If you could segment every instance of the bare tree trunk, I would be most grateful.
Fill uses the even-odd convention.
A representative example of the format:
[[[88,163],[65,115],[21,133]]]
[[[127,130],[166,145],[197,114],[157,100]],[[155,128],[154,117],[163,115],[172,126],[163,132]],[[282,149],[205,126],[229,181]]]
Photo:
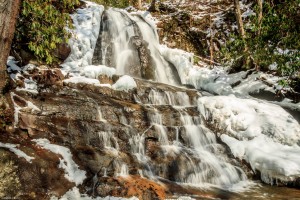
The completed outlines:
[[[258,31],[258,35],[260,35],[261,29],[262,20],[263,16],[263,5],[262,0],[257,0],[258,8],[259,8],[258,13],[259,11],[258,16],[258,28],[259,26]]]
[[[239,0],[234,0],[235,10],[236,17],[239,31],[239,33],[241,37],[241,38],[245,38],[245,33],[242,19],[241,15],[240,4],[239,5]]]
[[[212,8],[210,8],[209,23],[210,21],[210,49],[209,47],[210,53],[210,66],[212,66],[214,58],[214,50],[213,37],[213,33],[214,35],[213,30],[212,15]],[[210,4],[212,4],[212,1],[210,0]]]
[[[241,37],[244,41],[246,38],[243,22],[242,18],[241,13],[240,7],[239,0],[234,0],[235,12],[238,26],[240,38]],[[258,71],[259,70],[259,66],[256,62],[252,56],[246,43],[245,42],[244,48],[244,52],[246,56],[245,58],[244,56],[244,65],[248,66],[253,65],[254,65],[256,70]]]
[[[7,58],[9,54],[11,47],[12,40],[14,36],[16,21],[19,11],[20,4],[20,0],[0,0],[0,92],[1,94],[6,84],[7,75],[6,72],[6,66]]]
[[[137,5],[138,9],[141,9],[142,8],[142,4],[141,0],[137,0]]]

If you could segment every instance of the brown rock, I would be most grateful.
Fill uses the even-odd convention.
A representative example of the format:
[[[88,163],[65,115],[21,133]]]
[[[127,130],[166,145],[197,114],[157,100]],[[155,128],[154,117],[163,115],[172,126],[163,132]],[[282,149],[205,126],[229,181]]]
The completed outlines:
[[[44,87],[47,87],[53,85],[61,85],[62,87],[62,80],[64,79],[64,75],[62,73],[60,69],[46,69],[42,70],[39,70],[39,72],[33,76],[33,79],[37,81],[38,84],[44,85]]]
[[[62,60],[64,60],[68,57],[71,52],[71,49],[69,45],[64,43],[65,44],[59,44],[57,50],[57,57]]]
[[[112,78],[109,77],[105,75],[99,75],[99,77],[98,78],[101,84],[108,84],[112,85],[113,83],[113,82]]]

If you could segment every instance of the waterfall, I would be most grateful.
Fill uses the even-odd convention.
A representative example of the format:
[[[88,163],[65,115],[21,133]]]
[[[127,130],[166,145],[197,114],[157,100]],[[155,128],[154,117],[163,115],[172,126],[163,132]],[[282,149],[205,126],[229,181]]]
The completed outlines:
[[[140,130],[138,122],[127,117],[133,112],[129,107],[117,108],[112,112],[119,113],[113,124],[100,105],[97,109],[97,120],[102,123],[108,123],[110,127],[119,126],[122,131],[108,130],[102,130],[97,132],[101,148],[114,156],[114,176],[126,176],[132,173],[155,180],[160,177],[180,183],[199,186],[212,185],[226,189],[247,179],[242,169],[231,164],[224,146],[217,142],[216,134],[207,128],[201,117],[201,112],[198,108],[197,100],[201,95],[196,91],[188,90],[180,85],[183,79],[179,80],[177,71],[163,56],[155,25],[139,13],[128,13],[123,10],[110,8],[104,11],[102,7],[95,29],[91,24],[89,31],[94,33],[96,28],[99,33],[97,39],[93,38],[84,49],[92,48],[93,58],[83,61],[84,57],[79,58],[80,63],[86,63],[92,67],[88,68],[83,64],[74,68],[76,60],[72,60],[73,56],[63,65],[64,69],[72,69],[72,73],[79,71],[93,69],[95,64],[115,68],[117,75],[129,75],[138,79],[163,83],[161,86],[149,88],[142,92],[138,85],[137,91],[133,96],[136,105],[141,107],[144,113],[143,117],[148,127],[144,130]],[[122,156],[124,144],[118,144],[122,140],[126,140],[125,145],[129,150],[127,157]],[[104,176],[110,173],[111,168],[104,168]],[[119,137],[126,128],[126,136]],[[184,66],[179,72],[184,74]],[[129,156],[132,160],[126,160]],[[99,14],[92,14],[98,17]]]
[[[185,92],[178,91],[172,92],[152,89],[149,93],[148,101],[142,103],[150,105],[152,111],[148,113],[148,118],[152,131],[154,131],[158,138],[158,142],[166,157],[171,156],[180,158],[179,161],[174,160],[173,164],[176,170],[169,169],[168,165],[163,163],[157,164],[151,163],[151,159],[147,156],[145,142],[146,144],[145,134],[130,137],[130,142],[132,153],[142,165],[145,169],[140,169],[140,174],[152,177],[158,175],[168,176],[169,173],[173,173],[172,177],[175,181],[185,183],[196,185],[201,185],[210,184],[227,187],[247,179],[245,173],[239,168],[230,164],[225,158],[225,153],[219,152],[222,147],[216,141],[216,137],[201,121],[200,117],[192,117],[184,109],[197,106],[196,99],[191,99],[189,95]],[[140,78],[153,79],[156,81],[173,85],[179,83],[175,77],[174,72],[167,61],[163,58],[160,52],[158,38],[155,27],[139,14],[130,14],[122,10],[114,9],[111,8],[103,12],[100,31],[93,57],[93,64],[105,65],[116,68],[116,72],[121,75],[125,74]],[[179,124],[165,124],[162,115],[158,109],[161,106],[170,106],[180,117]],[[111,142],[112,136],[106,132],[102,132],[98,134],[102,139],[106,148],[111,148]],[[171,140],[168,136],[168,131],[172,127],[176,133],[175,139]],[[187,144],[183,144],[178,138],[184,133],[188,139]],[[117,175],[124,175],[126,170],[127,166],[123,165],[119,169]],[[119,116],[121,123],[125,125],[127,123],[123,116]],[[153,69],[153,77],[146,76],[146,73],[151,73]]]
[[[176,78],[170,64],[163,58],[159,50],[159,41],[155,28],[148,23],[141,15],[135,14],[129,14],[122,10],[111,8],[103,12],[100,31],[93,57],[93,64],[97,65],[101,64],[116,68],[117,74],[124,74],[170,84],[178,84],[179,82],[178,78]]]

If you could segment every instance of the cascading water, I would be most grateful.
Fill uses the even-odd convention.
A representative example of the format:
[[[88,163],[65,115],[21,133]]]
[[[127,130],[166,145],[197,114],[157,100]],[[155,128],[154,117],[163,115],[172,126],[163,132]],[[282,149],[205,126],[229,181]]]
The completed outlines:
[[[242,170],[232,165],[226,161],[223,154],[216,155],[221,146],[217,144],[215,135],[202,124],[200,118],[191,117],[185,110],[186,107],[196,106],[193,100],[192,104],[189,97],[185,92],[177,92],[173,93],[169,92],[150,90],[148,101],[144,103],[153,105],[153,111],[148,116],[151,126],[158,136],[160,144],[166,155],[171,154],[175,155],[182,154],[180,162],[176,163],[177,167],[177,171],[172,171],[175,181],[199,185],[207,183],[215,185],[227,187],[246,179],[246,177]],[[93,64],[104,64],[117,69],[117,74],[127,74],[137,77],[146,78],[145,74],[150,66],[154,72],[154,79],[159,82],[174,84],[178,83],[170,66],[160,53],[159,48],[158,38],[155,27],[148,23],[142,16],[137,14],[133,15],[121,10],[109,9],[103,12],[99,37],[97,43],[94,53]],[[137,158],[139,162],[146,167],[141,170],[143,175],[156,175],[154,173],[163,169],[163,174],[167,174],[168,166],[159,166],[159,170],[155,165],[151,163],[145,152],[145,137],[142,133],[140,136],[134,136],[130,140],[132,152]],[[167,105],[172,106],[180,114],[180,126],[176,126],[171,124],[164,125],[162,121],[162,116],[155,106]],[[176,140],[170,141],[167,133],[169,125],[176,131]],[[178,134],[185,134],[188,139],[187,147],[179,141]],[[125,123],[124,116],[120,116],[121,123]],[[103,141],[107,140],[106,135],[102,133]],[[140,50],[150,51],[142,55]]]
[[[160,55],[158,37],[155,28],[148,23],[147,23],[143,17],[137,14],[133,16],[122,10],[112,9],[112,8],[107,10],[103,13],[99,36],[94,53],[93,60],[93,64],[102,64],[116,68],[117,74],[125,74],[142,78],[155,80],[159,82],[171,84],[178,84],[179,80],[172,71],[171,65]]]
[[[163,117],[157,109],[153,109],[153,113],[149,114],[148,118],[156,133],[158,137],[161,147],[164,151],[166,156],[170,156],[180,157],[177,155],[181,154],[180,161],[174,161],[173,165],[176,165],[176,171],[172,171],[173,175],[175,181],[185,183],[204,186],[207,183],[227,188],[239,182],[247,179],[245,173],[238,167],[234,166],[227,162],[223,147],[217,143],[215,134],[205,127],[200,117],[196,116],[190,116],[185,110],[186,108],[193,107],[193,101],[191,104],[185,95],[178,96],[178,93],[168,93],[168,95],[164,92],[151,92],[149,94],[149,98],[151,105],[157,107],[164,106],[167,104],[177,111],[180,116],[179,124],[173,124],[172,121],[168,124],[163,124]],[[168,137],[167,131],[171,126],[175,132],[176,136],[172,142]],[[179,135],[186,135],[187,139],[188,139],[184,144],[179,141]],[[184,104],[175,104],[176,106],[169,105],[174,102],[172,99],[181,99],[176,102],[181,102]],[[155,165],[151,165],[152,171],[157,171]],[[165,170],[169,167],[165,166]]]
[[[143,108],[146,114],[144,118],[148,125],[147,129],[137,133],[135,128],[139,126],[134,120],[126,118],[125,113],[133,112],[126,107],[117,111],[120,115],[116,117],[120,126],[127,130],[126,134],[130,136],[128,140],[131,156],[135,158],[139,165],[133,167],[121,156],[117,136],[113,131],[107,130],[98,132],[99,141],[105,151],[114,152],[115,159],[113,163],[115,176],[128,176],[134,167],[134,173],[152,179],[159,177],[182,183],[203,186],[208,184],[224,188],[229,188],[238,183],[246,180],[246,175],[240,168],[230,163],[223,146],[217,143],[216,135],[208,129],[202,121],[197,105],[197,99],[201,94],[189,94],[186,89],[174,88],[167,91],[157,88],[150,88],[142,98],[138,93],[134,95],[135,103]],[[161,53],[155,26],[147,19],[138,13],[130,14],[123,10],[111,9],[102,12],[101,22],[94,28],[99,28],[99,36],[97,41],[90,41],[93,52],[93,57],[88,64],[103,65],[116,69],[118,75],[128,75],[139,78],[178,86],[180,82],[177,71],[168,62]],[[98,109],[98,120],[102,123],[110,123],[102,110]],[[153,157],[162,156],[159,161],[153,163]],[[106,177],[108,169],[104,168]]]

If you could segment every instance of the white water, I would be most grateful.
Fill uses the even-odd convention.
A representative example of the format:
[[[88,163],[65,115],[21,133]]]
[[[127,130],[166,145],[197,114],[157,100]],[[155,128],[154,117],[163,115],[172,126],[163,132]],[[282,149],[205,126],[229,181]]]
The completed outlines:
[[[191,163],[193,169],[193,173],[183,178],[183,182],[195,184],[201,184],[209,182],[210,183],[216,185],[227,187],[240,181],[246,180],[246,176],[243,171],[239,168],[232,165],[225,160],[222,155],[218,155],[218,148],[222,146],[217,144],[215,134],[213,133],[203,125],[199,124],[199,119],[193,118],[186,113],[181,113],[181,120],[184,126],[187,135],[190,141],[190,145],[194,152],[198,157],[201,162],[197,164]]]
[[[99,138],[105,149],[115,152],[118,152],[119,148],[118,141],[117,143],[117,138],[115,137],[111,131],[100,131],[99,133],[98,131]]]
[[[175,84],[176,82],[171,69],[168,64],[165,60],[160,53],[159,48],[159,42],[158,37],[156,32],[151,25],[146,22],[140,15],[133,15],[129,14],[123,10],[111,8],[105,11],[105,16],[106,18],[103,23],[103,28],[101,44],[101,50],[102,56],[100,62],[107,65],[107,56],[108,54],[112,55],[113,63],[111,63],[116,69],[117,74],[122,75],[126,74],[131,75],[132,68],[131,61],[135,59],[136,55],[133,49],[130,44],[130,40],[134,37],[142,37],[143,41],[146,42],[151,53],[151,57],[153,61],[153,65],[156,66],[154,70],[155,72],[155,80],[160,82],[167,83]]]
[[[162,91],[158,91],[153,89],[150,91],[149,98],[149,104],[162,105],[184,106],[187,106],[196,105],[194,101],[194,99],[191,105],[190,98],[185,92],[178,92]]]
[[[147,22],[143,17],[139,15],[140,16],[132,16],[132,19],[136,22],[139,27],[142,34],[144,40],[149,44],[148,48],[149,48],[151,52],[151,56],[155,63],[156,67],[155,71],[156,81],[169,84],[176,84],[175,78],[173,74],[172,70],[169,65],[166,61],[162,56],[159,50],[159,39],[157,33],[156,27],[154,27],[147,23]]]

